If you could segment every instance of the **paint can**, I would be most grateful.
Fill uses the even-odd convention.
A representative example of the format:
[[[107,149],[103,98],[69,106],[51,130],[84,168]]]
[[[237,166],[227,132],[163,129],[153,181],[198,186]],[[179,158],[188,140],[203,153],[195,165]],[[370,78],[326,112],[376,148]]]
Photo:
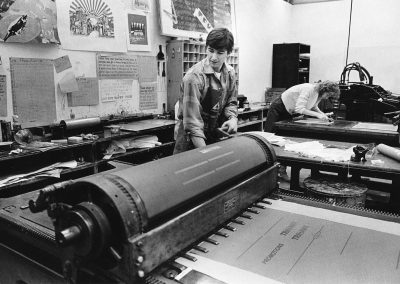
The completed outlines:
[[[323,200],[333,204],[342,205],[361,207],[365,207],[366,193],[368,189],[367,186],[361,183],[354,182],[341,179],[336,176],[323,176],[319,177],[309,177],[304,180],[304,184],[306,191],[307,196]]]

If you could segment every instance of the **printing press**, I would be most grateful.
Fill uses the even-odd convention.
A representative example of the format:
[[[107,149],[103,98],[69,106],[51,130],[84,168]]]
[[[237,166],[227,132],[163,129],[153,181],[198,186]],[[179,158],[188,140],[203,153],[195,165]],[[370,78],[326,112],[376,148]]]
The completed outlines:
[[[399,96],[388,91],[379,85],[373,84],[373,78],[367,70],[357,62],[346,65],[342,71],[339,83],[341,93],[340,96],[340,102],[346,106],[346,120],[353,121],[371,121],[381,122],[383,115],[388,112],[392,112],[398,110],[400,106],[400,101]],[[359,82],[351,82],[351,78],[350,74],[353,71],[358,74]]]
[[[356,208],[335,206],[308,198],[280,193],[277,184],[278,163],[272,146],[260,133],[254,132],[240,135],[208,146],[137,166],[109,173],[105,172],[74,180],[58,183],[39,190],[0,200],[0,267],[1,283],[322,283],[371,283],[375,282],[400,283],[399,258],[400,228],[398,216]]]

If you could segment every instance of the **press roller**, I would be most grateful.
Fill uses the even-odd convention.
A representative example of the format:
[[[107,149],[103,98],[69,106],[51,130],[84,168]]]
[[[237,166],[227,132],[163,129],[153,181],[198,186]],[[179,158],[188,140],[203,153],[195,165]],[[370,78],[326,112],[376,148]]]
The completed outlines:
[[[29,202],[31,212],[37,212],[47,209],[48,214],[54,221],[56,241],[63,249],[61,254],[64,276],[72,282],[79,282],[79,272],[82,268],[99,270],[108,278],[130,283],[141,280],[156,267],[173,256],[208,234],[274,189],[277,183],[277,163],[273,148],[260,134],[253,133],[241,135],[200,149],[193,150],[109,174],[99,174],[73,181],[60,183],[41,190],[38,198]]]

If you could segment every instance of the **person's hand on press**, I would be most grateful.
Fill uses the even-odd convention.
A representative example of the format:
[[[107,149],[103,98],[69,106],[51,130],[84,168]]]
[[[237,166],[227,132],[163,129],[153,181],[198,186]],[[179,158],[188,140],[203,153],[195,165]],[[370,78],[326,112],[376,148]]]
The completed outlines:
[[[334,120],[334,116],[333,118],[334,113],[332,112],[328,112],[330,113],[326,113],[324,114],[328,117],[328,121],[330,122],[333,122]]]
[[[236,118],[232,118],[226,121],[222,124],[221,129],[230,134],[238,132],[237,131],[237,120]]]
[[[317,118],[322,120],[325,121],[330,121],[330,118],[324,113],[318,113]]]

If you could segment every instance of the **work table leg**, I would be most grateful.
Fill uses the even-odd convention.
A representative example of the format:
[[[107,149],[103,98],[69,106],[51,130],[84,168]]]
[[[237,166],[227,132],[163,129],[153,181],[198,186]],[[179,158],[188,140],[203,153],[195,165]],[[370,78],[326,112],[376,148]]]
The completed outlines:
[[[301,168],[297,166],[291,166],[290,184],[290,190],[299,191],[300,191],[299,180],[300,172]]]

